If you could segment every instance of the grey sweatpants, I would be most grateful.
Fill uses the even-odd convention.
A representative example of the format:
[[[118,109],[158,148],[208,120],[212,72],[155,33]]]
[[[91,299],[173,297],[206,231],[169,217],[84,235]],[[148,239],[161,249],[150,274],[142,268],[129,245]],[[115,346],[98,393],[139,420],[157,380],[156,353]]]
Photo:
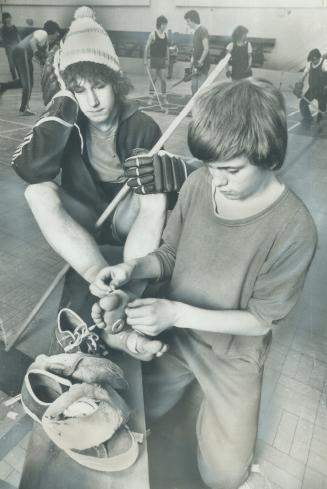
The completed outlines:
[[[263,355],[259,363],[247,355],[236,355],[231,351],[221,354],[216,351],[190,330],[174,330],[169,340],[170,348],[166,354],[144,365],[144,377],[145,411],[149,419],[157,419],[169,411],[181,398],[185,389],[195,378],[203,391],[203,400],[198,414],[196,430],[198,445],[198,463],[202,480],[212,489],[237,489],[247,479],[254,454],[257,432],[263,369]]]
[[[19,78],[9,82],[1,83],[2,88],[6,90],[18,88],[22,88],[22,94],[21,103],[19,111],[24,112],[27,108],[29,104],[30,98],[32,93],[33,83],[33,63],[32,58],[25,49],[16,46],[13,51],[12,55],[15,68],[18,74]]]

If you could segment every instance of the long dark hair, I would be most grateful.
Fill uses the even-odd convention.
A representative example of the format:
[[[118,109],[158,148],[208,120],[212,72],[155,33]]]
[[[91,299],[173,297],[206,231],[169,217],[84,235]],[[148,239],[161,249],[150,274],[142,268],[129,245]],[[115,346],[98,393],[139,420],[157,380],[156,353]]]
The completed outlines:
[[[62,74],[63,79],[67,87],[73,91],[78,87],[80,79],[89,81],[91,83],[96,83],[100,81],[112,85],[116,98],[116,102],[120,103],[125,101],[128,94],[133,88],[133,86],[127,76],[120,71],[115,71],[105,65],[88,61],[80,61],[82,62],[75,63],[67,67]]]

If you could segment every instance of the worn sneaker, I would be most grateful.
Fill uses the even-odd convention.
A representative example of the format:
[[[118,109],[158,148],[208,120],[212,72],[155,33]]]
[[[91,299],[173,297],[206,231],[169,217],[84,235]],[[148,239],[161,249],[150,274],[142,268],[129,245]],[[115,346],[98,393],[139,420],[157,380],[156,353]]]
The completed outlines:
[[[75,353],[65,353],[49,356],[42,354],[37,357],[34,364],[39,369],[51,372],[62,377],[68,378],[72,381],[93,384],[97,384],[105,388],[109,386],[118,389],[126,389],[128,385],[121,368],[107,358],[79,352]]]
[[[131,466],[137,460],[139,449],[138,445],[143,439],[143,435],[132,433],[125,424],[128,418],[129,411],[124,401],[113,389],[105,390],[99,386],[87,384],[76,384],[51,404],[42,418],[42,425],[51,440],[69,456],[80,464],[95,470],[110,472],[122,470]]]
[[[75,384],[66,392],[52,402],[45,412],[42,418],[42,425],[47,434],[56,445],[63,449],[71,449],[84,450],[100,444],[113,436],[113,435],[121,426],[127,422],[130,412],[125,402],[115,390],[109,387],[103,389],[100,385],[83,383],[81,384]]]
[[[24,410],[31,418],[40,423],[43,415],[52,402],[56,400],[61,395],[70,388],[72,384],[70,380],[61,377],[38,368],[35,364],[32,364],[26,374],[23,383],[21,394],[21,400]]]
[[[82,319],[81,317],[69,308],[64,308],[59,311],[57,319],[57,328],[55,332],[57,341],[64,351],[71,353],[81,351],[85,353],[99,353],[99,336],[92,331],[96,328],[96,325],[89,326]]]
[[[71,450],[65,450],[66,454],[81,465],[82,465],[91,469],[104,472],[116,472],[124,470],[132,466],[137,460],[139,452],[139,445],[143,442],[144,434],[132,432],[127,426],[122,426],[113,436],[111,439],[99,445],[83,451]]]

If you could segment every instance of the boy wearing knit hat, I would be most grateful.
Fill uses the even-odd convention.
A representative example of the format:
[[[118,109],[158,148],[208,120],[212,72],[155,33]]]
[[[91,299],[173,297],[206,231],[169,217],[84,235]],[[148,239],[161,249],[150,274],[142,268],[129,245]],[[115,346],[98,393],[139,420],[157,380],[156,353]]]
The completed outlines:
[[[12,56],[14,65],[19,76],[19,79],[4,83],[0,83],[0,96],[9,89],[22,87],[22,94],[21,105],[19,111],[20,115],[28,116],[35,115],[29,108],[29,103],[33,86],[33,57],[38,60],[38,57],[45,58],[44,54],[47,50],[48,38],[48,33],[44,30],[40,29],[33,32],[33,33],[21,40],[13,50]]]
[[[76,15],[58,55],[59,61],[58,79],[62,88],[53,98],[47,111],[36,124],[18,148],[13,157],[13,168],[29,184],[25,196],[42,232],[49,243],[87,282],[91,283],[99,270],[107,264],[99,249],[98,243],[124,243],[128,235],[124,253],[125,257],[142,256],[156,248],[159,243],[166,215],[167,201],[166,192],[178,189],[183,179],[178,180],[172,170],[170,182],[160,187],[161,193],[141,196],[136,194],[156,191],[159,186],[151,183],[154,178],[154,165],[148,164],[135,179],[136,192],[130,193],[118,207],[111,220],[107,221],[99,232],[95,232],[95,222],[126,181],[123,164],[125,160],[133,155],[136,149],[150,150],[161,135],[160,129],[153,120],[125,98],[131,85],[120,70],[119,61],[109,37],[104,29],[90,16]],[[164,159],[159,161],[161,174],[167,174]],[[178,161],[175,168],[183,170],[185,179],[184,163]],[[53,181],[60,173],[61,186]],[[157,341],[159,351],[162,345]]]

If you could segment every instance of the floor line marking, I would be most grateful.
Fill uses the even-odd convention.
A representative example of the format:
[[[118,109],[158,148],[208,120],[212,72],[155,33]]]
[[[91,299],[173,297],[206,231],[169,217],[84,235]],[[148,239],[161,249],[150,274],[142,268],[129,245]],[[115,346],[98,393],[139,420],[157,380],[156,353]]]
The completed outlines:
[[[0,118],[0,122],[4,122],[17,125],[20,125],[31,128],[34,126],[32,125],[31,125],[19,122],[12,121]]]
[[[12,138],[8,136],[4,136],[0,135],[0,138],[8,139],[13,141],[20,142],[18,143],[22,142],[22,139]]]

